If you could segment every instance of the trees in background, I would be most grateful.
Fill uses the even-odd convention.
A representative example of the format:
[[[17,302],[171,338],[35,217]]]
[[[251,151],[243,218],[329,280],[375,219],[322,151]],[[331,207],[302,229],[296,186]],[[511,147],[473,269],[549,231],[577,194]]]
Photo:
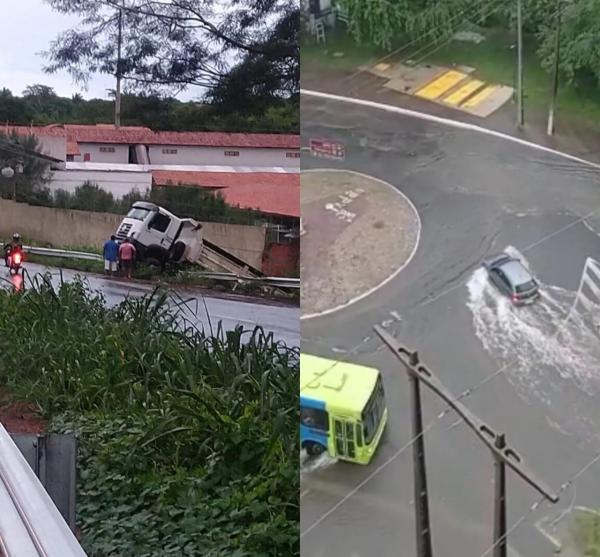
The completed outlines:
[[[195,102],[182,102],[173,98],[154,95],[138,95],[130,94],[123,97],[122,125],[141,125],[157,130],[186,131],[211,131],[285,133],[299,133],[299,104],[297,98],[264,100],[259,106],[236,109],[234,105],[210,104]],[[114,116],[114,101],[99,99],[85,100],[77,94],[70,98],[58,97],[52,89],[43,85],[35,85],[27,88],[22,97],[16,96],[7,88],[0,90],[0,121],[23,125],[59,123],[78,123],[83,124],[112,123]]]
[[[349,31],[357,41],[373,44],[389,50],[398,45],[399,38],[403,38],[403,44],[416,39],[415,44],[404,52],[407,56],[425,43],[431,43],[431,48],[449,38],[456,32],[473,25],[502,27],[508,32],[514,32],[517,1],[480,0],[476,3],[468,0],[445,0],[441,2],[426,0],[400,0],[393,2],[386,0],[340,0],[339,4],[347,10]],[[560,72],[569,82],[595,81],[596,86],[600,85],[600,29],[600,10],[595,0],[565,0],[559,3],[555,0],[522,0],[524,31],[536,37],[539,58],[543,66],[548,69],[552,67],[555,45],[556,14],[559,9],[561,16]]]
[[[11,178],[0,177],[0,197],[7,199],[12,199],[16,190],[17,201],[35,204],[45,204],[50,202],[51,198],[50,192],[46,186],[51,177],[49,170],[49,163],[42,159],[27,154],[33,152],[40,153],[41,149],[38,139],[34,136],[19,136],[13,133],[7,134],[0,131],[0,168],[8,165],[14,169],[17,162],[23,165],[23,173],[17,173]]]

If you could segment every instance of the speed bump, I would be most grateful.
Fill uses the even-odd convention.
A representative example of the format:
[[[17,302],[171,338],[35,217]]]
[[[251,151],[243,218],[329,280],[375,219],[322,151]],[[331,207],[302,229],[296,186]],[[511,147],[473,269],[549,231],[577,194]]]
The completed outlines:
[[[449,96],[443,99],[444,103],[454,106],[458,106],[470,96],[474,94],[478,90],[484,86],[484,82],[474,79],[468,82],[449,95]]]
[[[415,92],[415,96],[430,100],[434,100],[438,98],[462,81],[468,77],[467,74],[453,70],[449,70],[429,83],[424,87]]]
[[[481,91],[465,102],[461,107],[467,109],[473,108],[480,104],[488,98],[493,93],[499,88],[495,85],[489,85]]]

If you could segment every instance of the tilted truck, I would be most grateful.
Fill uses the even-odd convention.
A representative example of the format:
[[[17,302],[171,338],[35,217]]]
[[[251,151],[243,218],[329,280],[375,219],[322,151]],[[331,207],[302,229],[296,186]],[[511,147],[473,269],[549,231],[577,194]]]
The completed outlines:
[[[198,264],[213,271],[228,272],[250,277],[262,276],[262,272],[252,267],[232,254],[203,238],[201,223],[189,218],[181,218],[153,203],[140,201],[134,203],[116,231],[117,240],[122,241],[129,238],[137,249],[137,261],[164,270],[167,263],[178,263],[189,262]]]
[[[116,234],[118,240],[122,241],[129,238],[137,249],[137,260],[151,266],[163,269],[168,262],[180,263],[186,261],[195,262],[200,259],[203,246],[202,231],[202,224],[190,218],[180,218],[160,206],[147,202],[135,202],[120,224]]]

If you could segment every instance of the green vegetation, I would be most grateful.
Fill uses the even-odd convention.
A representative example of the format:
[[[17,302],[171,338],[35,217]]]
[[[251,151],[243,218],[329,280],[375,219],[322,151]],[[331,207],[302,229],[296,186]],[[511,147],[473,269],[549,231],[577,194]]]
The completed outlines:
[[[18,400],[34,403],[56,432],[76,432],[79,438],[78,521],[83,531],[83,545],[90,557],[141,556],[287,557],[299,555],[298,456],[298,350],[286,348],[261,330],[223,332],[218,324],[209,337],[190,325],[191,310],[183,301],[156,290],[152,296],[127,300],[110,310],[101,295],[89,291],[82,282],[65,283],[56,288],[40,276],[32,288],[16,293],[0,289],[0,383]]]
[[[303,41],[301,49],[302,65],[303,71],[323,71],[354,72],[360,66],[386,55],[384,49],[371,44],[359,44],[343,27],[339,27],[335,30],[327,30],[326,44],[317,44],[310,38],[303,36]]]
[[[132,204],[137,201],[148,201],[160,205],[180,217],[187,217],[206,222],[218,222],[253,225],[267,222],[269,218],[256,211],[235,207],[227,204],[222,195],[191,186],[175,186],[153,187],[150,192],[141,193],[135,190],[116,200],[111,193],[101,188],[97,184],[87,181],[75,189],[73,193],[58,189],[53,196],[48,188],[41,183],[29,190],[20,191],[18,201],[36,205],[63,209],[126,214],[130,209]],[[0,190],[1,197],[12,198],[12,190],[9,186],[6,191]]]
[[[600,513],[592,512],[578,512],[575,516],[575,520],[572,529],[572,534],[576,547],[583,557],[600,557]]]
[[[469,29],[483,35],[486,39],[478,44],[464,41],[451,41],[436,43],[418,42],[390,57],[387,61],[406,62],[410,60],[444,66],[463,65],[476,68],[474,76],[493,83],[515,86],[515,42],[513,34],[500,27],[488,28],[469,27]],[[303,66],[307,71],[352,73],[360,66],[369,64],[385,56],[387,51],[379,47],[357,43],[342,27],[334,31],[329,31],[326,45],[318,45],[306,38],[302,51]],[[558,96],[558,108],[559,118],[566,117],[574,122],[600,128],[600,97],[597,84],[591,79],[582,76],[572,82],[561,80]],[[551,86],[551,75],[543,67],[539,57],[539,40],[530,34],[524,37],[524,98],[526,112],[545,116],[548,108]],[[392,51],[409,43],[411,38],[405,36],[404,40],[399,40],[393,45]]]
[[[200,102],[181,102],[176,99],[157,95],[131,95],[123,95],[122,102],[123,110],[121,123],[125,126],[147,126],[154,130],[252,132],[259,133],[299,133],[299,105],[297,99],[273,99],[256,107],[243,105],[238,108],[229,106],[227,111],[217,105]],[[114,101],[98,99],[85,100],[77,94],[70,98],[58,97],[52,88],[44,85],[33,85],[26,90],[23,96],[15,96],[8,88],[0,89],[0,121],[23,125],[38,124],[83,124],[112,123],[114,119]]]

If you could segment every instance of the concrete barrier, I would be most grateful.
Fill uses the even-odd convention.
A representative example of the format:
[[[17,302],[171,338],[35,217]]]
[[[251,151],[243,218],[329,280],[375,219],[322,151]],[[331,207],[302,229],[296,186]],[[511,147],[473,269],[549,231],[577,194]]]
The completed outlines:
[[[7,200],[0,199],[0,240],[9,239],[14,232],[18,232],[24,237],[49,246],[102,246],[105,240],[117,230],[123,216],[107,213],[67,210],[53,208],[32,206]],[[254,226],[207,222],[203,226],[203,233],[206,238],[256,268],[261,268],[265,242],[266,228],[259,226]]]

